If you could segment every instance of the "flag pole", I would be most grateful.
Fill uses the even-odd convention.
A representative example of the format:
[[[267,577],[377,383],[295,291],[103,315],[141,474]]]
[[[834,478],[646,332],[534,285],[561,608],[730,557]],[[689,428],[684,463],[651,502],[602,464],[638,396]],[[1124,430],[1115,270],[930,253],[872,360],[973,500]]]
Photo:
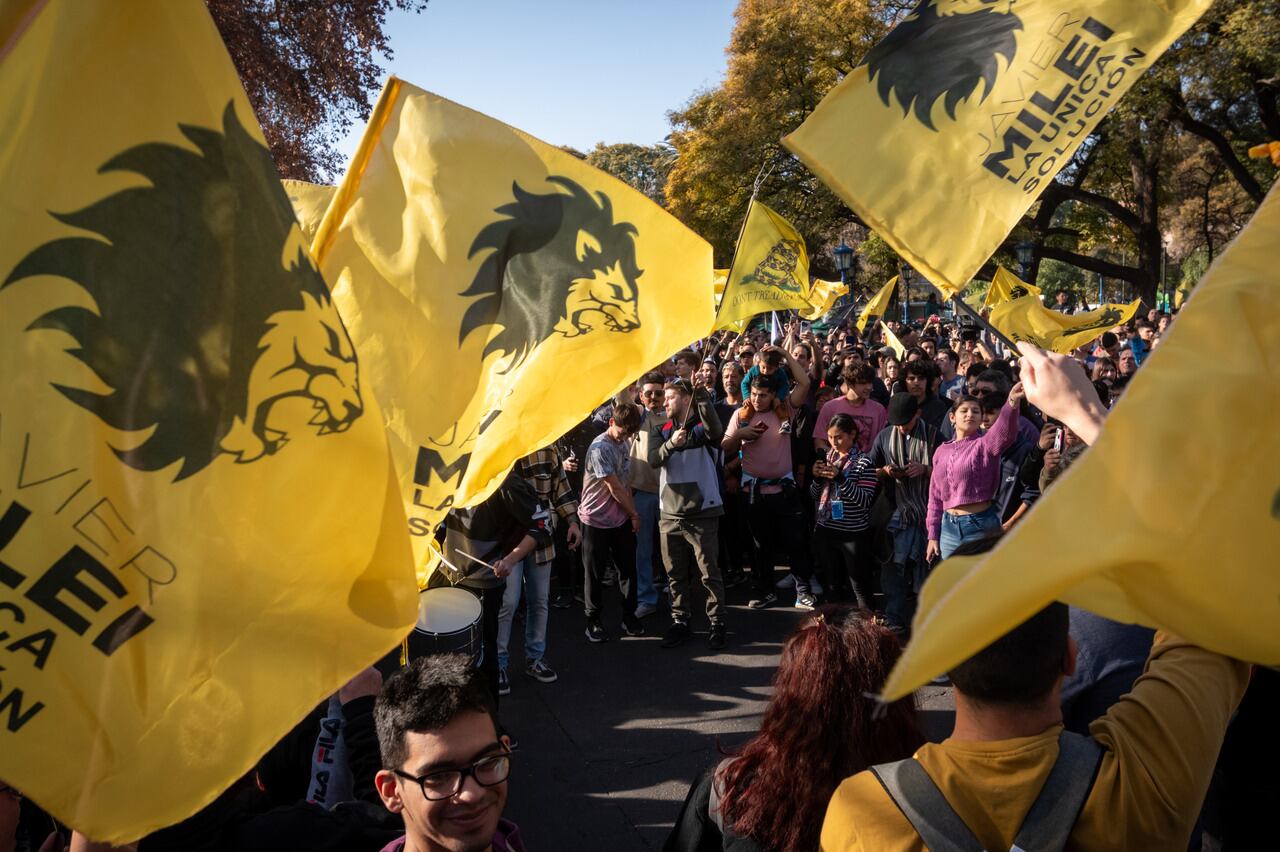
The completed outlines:
[[[958,293],[951,297],[953,307],[974,320],[977,325],[990,333],[1013,353],[1018,351],[1016,344],[1009,338],[994,327],[961,298]]]

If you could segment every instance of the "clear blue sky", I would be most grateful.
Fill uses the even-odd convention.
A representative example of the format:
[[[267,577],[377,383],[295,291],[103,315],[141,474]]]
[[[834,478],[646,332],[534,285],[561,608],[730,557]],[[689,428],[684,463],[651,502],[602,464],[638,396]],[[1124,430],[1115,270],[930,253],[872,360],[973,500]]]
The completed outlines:
[[[383,65],[390,74],[501,120],[551,144],[570,145],[585,152],[599,142],[657,143],[670,132],[665,112],[682,106],[697,90],[719,84],[725,71],[725,55],[737,0],[430,0],[426,10],[416,16],[396,11],[386,22],[394,58]],[[362,127],[355,127],[339,149],[348,157],[355,149]]]

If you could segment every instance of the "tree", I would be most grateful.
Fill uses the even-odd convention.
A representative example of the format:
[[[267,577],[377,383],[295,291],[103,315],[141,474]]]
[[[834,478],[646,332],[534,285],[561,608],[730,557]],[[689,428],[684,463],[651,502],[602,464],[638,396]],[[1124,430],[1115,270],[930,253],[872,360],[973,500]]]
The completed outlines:
[[[665,185],[676,158],[675,149],[664,143],[651,146],[623,143],[607,145],[601,141],[584,157],[588,163],[620,179],[662,206],[666,207]]]
[[[728,266],[753,189],[759,180],[758,198],[790,220],[805,237],[815,274],[831,277],[836,273],[827,250],[856,220],[851,211],[778,143],[782,136],[796,128],[843,76],[856,68],[866,51],[888,30],[883,4],[860,0],[835,0],[821,5],[808,0],[741,0],[735,13],[736,22],[727,51],[728,65],[725,80],[719,87],[696,94],[684,107],[668,114],[674,130],[669,139],[678,156],[665,187],[669,210],[713,243],[717,265]]]
[[[425,8],[428,0],[328,0],[320,4],[307,0],[206,0],[210,13],[232,57],[282,177],[314,181],[331,180],[344,165],[334,147],[356,119],[366,120],[371,112],[371,96],[381,87],[383,74],[377,58],[393,58],[385,31],[386,15],[392,8],[417,12]]]

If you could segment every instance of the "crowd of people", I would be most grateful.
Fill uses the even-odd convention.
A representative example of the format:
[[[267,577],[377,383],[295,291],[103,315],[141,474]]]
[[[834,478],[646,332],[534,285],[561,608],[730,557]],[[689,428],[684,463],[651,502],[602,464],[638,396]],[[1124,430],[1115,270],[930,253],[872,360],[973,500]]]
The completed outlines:
[[[909,636],[917,593],[939,558],[986,552],[1097,436],[1106,413],[1168,329],[1170,317],[1153,313],[1064,357],[1028,348],[1008,352],[959,322],[886,323],[905,348],[901,359],[873,326],[863,335],[848,321],[819,330],[794,320],[774,343],[763,330],[714,334],[645,373],[553,444],[522,458],[487,502],[450,513],[439,535],[443,561],[428,587],[458,586],[474,593],[481,605],[480,652],[383,660],[319,707],[218,800],[187,821],[142,839],[136,849],[523,850],[520,830],[502,817],[516,737],[499,711],[500,698],[527,684],[557,682],[547,642],[549,617],[576,619],[586,644],[646,635],[646,622],[666,604],[671,616],[659,645],[669,649],[689,641],[705,616],[707,647],[718,652],[731,642],[727,591],[744,585],[748,610],[788,605],[810,614],[786,642],[760,732],[693,783],[666,848],[673,850],[770,849],[1188,848],[1231,716],[1250,682],[1250,667],[1162,635],[1054,604],[948,674],[956,694],[956,730],[943,744],[926,744],[912,698],[881,706],[873,699]],[[314,792],[316,734],[330,717],[340,720],[347,796],[317,802]],[[0,784],[0,851],[38,849],[47,823],[21,813],[19,791]],[[1274,705],[1275,672],[1254,675],[1252,720]],[[512,677],[517,623],[525,682]]]

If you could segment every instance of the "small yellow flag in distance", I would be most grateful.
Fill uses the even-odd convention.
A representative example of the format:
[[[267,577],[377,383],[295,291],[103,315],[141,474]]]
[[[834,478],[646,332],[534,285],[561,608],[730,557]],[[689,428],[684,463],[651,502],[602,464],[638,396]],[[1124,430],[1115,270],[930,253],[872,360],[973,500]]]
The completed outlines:
[[[866,63],[847,75],[783,144],[947,297],[960,293],[1096,125],[1163,51],[1209,7],[1211,0],[1083,0],[1068,6],[1049,0],[994,3],[969,0],[924,0],[867,55]]]
[[[860,314],[856,324],[859,332],[863,332],[867,323],[872,316],[883,317],[890,305],[894,291],[898,284],[899,276],[894,276],[874,295]]]
[[[849,291],[848,286],[838,281],[815,280],[811,285],[809,306],[800,312],[801,317],[808,320],[817,320],[831,310],[842,296],[848,295]]]
[[[1132,319],[1140,307],[1142,301],[1136,300],[1127,305],[1105,304],[1094,310],[1079,314],[1069,315],[1045,308],[1036,295],[1028,295],[999,303],[990,313],[989,323],[1012,341],[1027,341],[1060,354],[1067,354],[1097,338],[1105,332]]]
[[[1056,598],[1118,621],[1163,628],[1216,652],[1264,665],[1280,665],[1280,576],[1273,556],[1280,551],[1280,453],[1273,451],[1274,427],[1266,413],[1280,410],[1280,351],[1273,343],[1280,339],[1280,187],[1274,186],[1250,223],[1209,270],[1161,344],[1139,370],[1104,425],[1099,439],[1046,493],[989,555],[945,560],[924,584],[910,642],[884,688],[885,699],[894,700],[971,656]],[[1227,439],[1207,442],[1197,424],[1211,424]],[[1088,519],[1088,535],[1080,535],[1082,517]]]
[[[752,198],[727,279],[725,290],[716,318],[715,328],[726,328],[764,312],[809,307],[808,257],[803,238],[788,221],[766,205]]]
[[[1030,294],[1038,298],[1042,295],[1042,290],[1038,287],[1023,281],[1002,267],[997,267],[996,272],[983,300],[981,305],[982,309],[991,308],[1001,303]]]
[[[309,253],[237,74],[204,4],[198,0],[50,1],[0,4],[0,210],[5,211],[0,254],[0,625],[0,778],[91,839],[126,843],[191,815],[239,778],[316,704],[397,643],[413,623],[417,604],[409,548],[380,415],[351,342]]]
[[[711,328],[714,314],[711,246],[642,194],[573,156],[481,114],[392,77],[384,89],[351,164],[312,246],[368,373],[368,385],[384,412],[418,566],[427,564],[427,538],[451,506],[475,504],[494,490],[517,459],[558,439],[599,403]]]

